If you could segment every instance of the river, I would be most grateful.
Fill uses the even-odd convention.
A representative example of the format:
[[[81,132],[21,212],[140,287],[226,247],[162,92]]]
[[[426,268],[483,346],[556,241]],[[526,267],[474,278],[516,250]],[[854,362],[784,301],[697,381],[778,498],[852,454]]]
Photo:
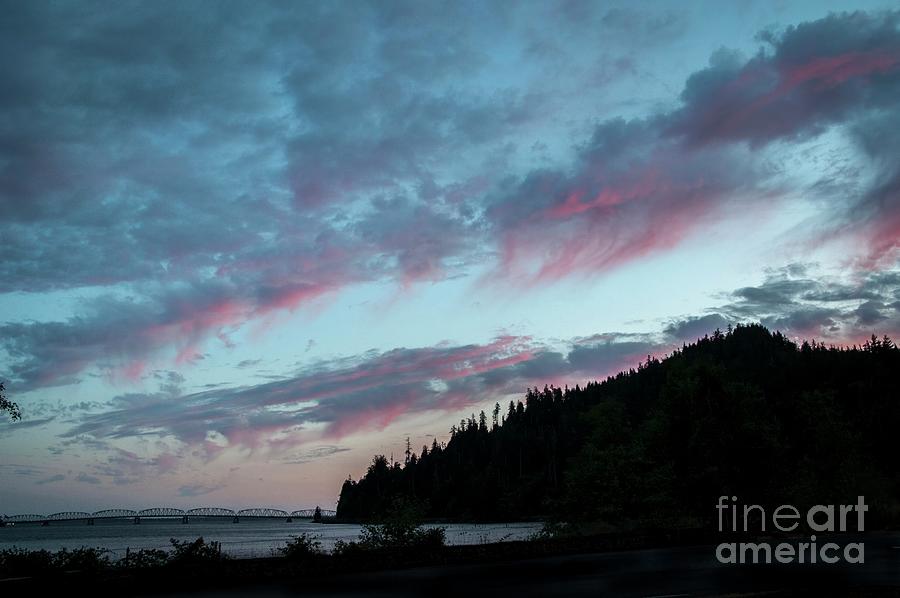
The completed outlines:
[[[270,556],[289,539],[304,532],[318,538],[324,550],[330,551],[338,540],[350,541],[358,538],[362,526],[354,524],[318,524],[306,521],[286,522],[282,519],[241,519],[239,523],[232,523],[231,519],[205,519],[197,517],[184,524],[179,519],[143,519],[137,526],[130,520],[98,520],[92,527],[82,521],[52,522],[47,526],[33,523],[24,523],[0,528],[0,550],[15,547],[31,550],[57,550],[62,548],[97,547],[109,550],[111,560],[124,557],[126,549],[134,550],[148,548],[171,549],[170,537],[181,541],[193,540],[201,536],[207,541],[221,542],[222,552],[237,558],[261,557]],[[489,523],[485,524],[445,524],[447,543],[451,545],[478,544],[526,539],[542,528],[541,523]]]

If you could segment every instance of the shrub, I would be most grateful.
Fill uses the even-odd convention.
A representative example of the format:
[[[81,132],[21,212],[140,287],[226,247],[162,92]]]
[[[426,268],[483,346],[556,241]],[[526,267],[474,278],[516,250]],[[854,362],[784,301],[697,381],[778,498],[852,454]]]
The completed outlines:
[[[351,556],[364,550],[364,548],[357,542],[352,541],[348,542],[341,540],[337,540],[332,551],[332,554],[342,556]]]
[[[12,549],[0,550],[0,576],[4,577],[35,576],[64,571],[79,571],[95,573],[109,566],[108,551],[104,549],[83,547],[71,550],[63,548],[54,553],[46,550],[36,550],[32,551],[13,547]]]
[[[108,550],[100,548],[94,548],[83,547],[70,550],[64,548],[58,551],[53,557],[53,562],[54,568],[63,571],[71,571],[96,572],[109,566]]]
[[[438,549],[444,547],[446,543],[446,528],[442,527],[437,527],[433,528],[423,528],[417,529],[414,535],[414,545],[420,548],[429,549]]]
[[[31,551],[14,547],[10,549],[0,550],[0,577],[13,577],[38,575],[53,570],[53,554],[46,550]]]
[[[424,548],[431,549],[443,547],[445,543],[445,528],[422,528],[422,520],[424,509],[422,505],[400,498],[395,501],[382,523],[365,525],[363,527],[359,542],[360,547],[367,549],[392,548]]]
[[[142,549],[135,551],[130,551],[126,553],[126,558],[119,562],[120,567],[131,569],[149,569],[162,567],[168,563],[170,554],[164,550],[156,549]]]
[[[279,547],[278,552],[283,556],[289,559],[303,559],[321,553],[321,545],[316,536],[303,533],[298,536],[293,536],[286,543],[284,547]]]
[[[206,543],[202,536],[193,541],[181,541],[171,538],[170,541],[173,547],[173,551],[169,557],[169,562],[174,565],[198,564],[203,563],[214,563],[224,560],[228,557],[221,554],[221,546],[219,542],[214,542]]]

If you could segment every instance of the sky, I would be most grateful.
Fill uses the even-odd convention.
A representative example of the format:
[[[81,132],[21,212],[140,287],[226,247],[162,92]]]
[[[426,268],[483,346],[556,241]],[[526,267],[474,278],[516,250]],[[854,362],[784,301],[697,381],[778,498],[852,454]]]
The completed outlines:
[[[760,322],[791,337],[849,346],[874,334],[900,336],[900,16],[893,2],[393,2],[2,2],[0,9],[0,376],[24,420],[0,423],[0,514],[154,507],[333,507],[343,479],[360,477],[376,452],[401,459],[407,436],[415,448],[447,440],[449,427],[463,417],[521,397],[529,386],[584,384],[738,322]]]

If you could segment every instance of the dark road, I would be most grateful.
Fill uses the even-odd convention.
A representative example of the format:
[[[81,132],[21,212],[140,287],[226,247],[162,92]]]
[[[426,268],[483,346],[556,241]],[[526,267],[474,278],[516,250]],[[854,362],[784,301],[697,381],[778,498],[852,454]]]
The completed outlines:
[[[494,563],[420,568],[351,575],[335,578],[265,585],[261,584],[230,590],[199,592],[205,596],[463,596],[483,595],[506,596],[699,596],[779,592],[800,592],[811,595],[844,595],[851,591],[865,595],[900,595],[900,534],[868,535],[865,540],[865,564],[726,565],[715,560],[715,546],[700,546],[564,556]]]

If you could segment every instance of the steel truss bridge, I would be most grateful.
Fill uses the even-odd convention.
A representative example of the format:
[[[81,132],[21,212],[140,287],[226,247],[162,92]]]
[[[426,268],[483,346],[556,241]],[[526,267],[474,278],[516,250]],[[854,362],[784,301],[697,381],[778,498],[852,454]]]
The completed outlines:
[[[145,519],[180,518],[183,523],[188,523],[191,518],[229,518],[236,524],[242,519],[283,519],[289,523],[294,519],[307,519],[315,521],[335,518],[336,511],[316,508],[291,511],[269,508],[249,508],[236,511],[231,509],[214,507],[202,507],[186,510],[168,507],[156,507],[141,510],[119,509],[108,509],[91,513],[74,511],[54,513],[49,515],[33,514],[24,514],[2,517],[2,524],[17,523],[39,523],[46,526],[55,521],[84,521],[91,526],[97,520],[131,519],[136,524]]]

